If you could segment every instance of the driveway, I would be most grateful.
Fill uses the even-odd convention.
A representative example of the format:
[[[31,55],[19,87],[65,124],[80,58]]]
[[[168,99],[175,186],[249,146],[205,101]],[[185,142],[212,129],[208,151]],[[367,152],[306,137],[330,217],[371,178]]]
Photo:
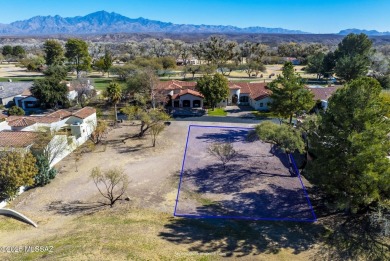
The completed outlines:
[[[279,123],[279,120],[277,119],[272,118],[268,119],[245,118],[241,117],[233,117],[225,116],[227,117],[219,116],[202,116],[200,117],[175,117],[176,122],[177,121],[181,121],[200,122],[206,122],[227,123],[232,123],[253,124],[258,124],[266,120],[270,120],[276,123]]]
[[[226,106],[225,110],[227,113],[227,117],[233,117],[250,118],[255,118],[255,117],[252,113],[253,109],[249,106],[240,106],[234,105],[232,106]]]

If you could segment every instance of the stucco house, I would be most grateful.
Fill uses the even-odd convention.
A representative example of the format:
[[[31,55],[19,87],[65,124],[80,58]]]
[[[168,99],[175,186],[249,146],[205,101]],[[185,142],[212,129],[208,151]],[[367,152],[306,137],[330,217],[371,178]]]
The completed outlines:
[[[308,89],[314,94],[314,98],[313,99],[317,102],[319,102],[322,109],[326,110],[328,106],[328,101],[331,96],[341,87],[339,86],[330,87],[312,86],[307,86]]]
[[[237,105],[250,106],[256,110],[269,110],[269,106],[272,100],[269,97],[271,93],[267,87],[267,83],[252,82],[229,82],[230,95],[229,95],[228,99],[218,104],[219,106],[224,107],[230,105]]]
[[[245,105],[253,107],[256,110],[269,110],[269,104],[271,101],[269,97],[270,92],[267,88],[267,84],[265,83],[230,82],[228,84],[230,92],[228,98],[216,105],[220,107],[225,107],[229,105]],[[174,80],[170,80],[172,81],[160,82],[157,89],[163,94],[167,96],[167,106],[176,108],[179,107],[198,108],[198,107],[202,108],[204,103],[204,96],[196,90],[196,82],[190,82]]]
[[[11,100],[13,100],[16,106],[20,107],[24,110],[26,110],[39,107],[39,100],[31,94],[30,88],[32,87],[32,83],[33,82],[29,83],[28,88],[23,90],[20,94],[14,95]],[[68,100],[73,101],[78,97],[78,93],[75,86],[70,82],[63,81],[65,82],[62,83],[65,83],[68,89],[68,91],[67,96]],[[87,80],[85,84],[86,84],[86,88],[90,89],[88,90],[93,90],[94,86],[91,85],[89,80]]]
[[[50,131],[53,136],[51,141],[47,144],[47,150],[50,150],[54,147],[61,148],[61,152],[53,154],[49,161],[51,166],[55,165],[57,163],[79,146],[86,142],[94,130],[97,124],[96,110],[91,107],[86,107],[73,112],[65,110],[60,110],[44,115],[18,116],[9,116],[5,121],[0,123],[0,137],[3,143],[0,142],[0,147],[19,148],[23,145],[22,148],[28,148],[28,146],[17,141],[15,137],[20,137],[22,141],[28,137],[32,139],[30,145],[34,143],[34,135],[30,133],[36,134],[43,131]]]

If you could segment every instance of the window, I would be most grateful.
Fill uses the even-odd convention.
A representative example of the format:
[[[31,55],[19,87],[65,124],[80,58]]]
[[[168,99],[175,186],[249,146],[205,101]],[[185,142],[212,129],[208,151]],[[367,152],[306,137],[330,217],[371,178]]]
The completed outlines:
[[[263,107],[263,103],[260,103],[259,107]]]
[[[247,96],[240,96],[240,102],[245,103],[249,101],[249,97]]]

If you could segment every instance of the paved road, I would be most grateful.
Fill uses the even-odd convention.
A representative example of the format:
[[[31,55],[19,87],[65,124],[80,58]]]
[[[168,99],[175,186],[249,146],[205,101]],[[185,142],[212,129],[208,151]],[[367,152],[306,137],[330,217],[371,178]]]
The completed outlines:
[[[258,119],[249,118],[233,117],[229,117],[209,116],[201,116],[199,117],[175,117],[176,122],[177,121],[184,121],[205,122],[218,122],[225,123],[223,122],[230,123],[235,123],[254,124],[258,124],[265,120],[265,119],[260,120]],[[278,119],[266,119],[272,121],[276,123],[280,123]]]

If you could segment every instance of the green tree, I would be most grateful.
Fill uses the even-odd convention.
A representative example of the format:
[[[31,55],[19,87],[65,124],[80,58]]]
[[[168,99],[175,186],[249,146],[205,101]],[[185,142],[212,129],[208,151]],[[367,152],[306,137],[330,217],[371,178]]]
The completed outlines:
[[[322,70],[321,74],[325,77],[331,77],[334,73],[334,69],[336,64],[335,55],[333,52],[328,52],[324,57],[322,66]]]
[[[38,170],[38,172],[34,178],[34,185],[37,186],[43,186],[49,183],[53,179],[54,179],[57,173],[56,169],[50,167],[48,159],[43,155],[37,155],[36,158],[36,166]]]
[[[167,73],[168,69],[172,69],[176,68],[176,59],[173,57],[161,57],[160,59],[159,57],[159,62],[160,62],[163,69],[163,75],[165,75]]]
[[[65,46],[66,50],[65,56],[71,64],[76,71],[78,79],[80,76],[80,72],[84,70],[85,71],[89,70],[91,65],[91,58],[88,52],[88,46],[86,42],[80,39],[75,39],[73,38],[68,40]]]
[[[385,102],[381,94],[381,85],[373,78],[359,78],[338,91],[330,98],[327,110],[322,117],[318,126],[318,130],[310,135],[310,149],[314,156],[314,160],[308,164],[307,174],[310,180],[328,194],[331,201],[337,204],[337,208],[352,212],[362,211],[366,212],[368,207],[376,205],[389,199],[390,191],[390,162],[387,157],[390,150],[390,141],[388,135],[390,131],[390,121],[385,117],[390,111],[390,103]]]
[[[24,153],[20,152],[16,151],[2,151],[0,155],[0,198],[12,198],[16,196],[21,186],[30,186],[34,184],[34,176],[37,174],[38,170],[36,166],[36,160],[34,156],[30,153]]]
[[[117,76],[119,81],[125,81],[135,74],[138,69],[138,68],[136,65],[132,64],[126,64],[128,65],[119,66],[115,66],[111,67],[109,71],[113,74]]]
[[[53,77],[46,77],[43,79],[39,79],[34,81],[33,85],[30,90],[33,96],[36,97],[43,106],[49,108],[57,108],[59,104],[62,104],[67,101],[68,87],[63,83],[61,83],[61,80]]]
[[[21,108],[17,106],[12,106],[8,111],[8,115],[25,115],[25,111]]]
[[[2,49],[2,55],[7,56],[8,56],[12,55],[13,51],[13,50],[12,46],[8,45],[4,45]]]
[[[217,73],[213,76],[212,77],[207,75],[200,78],[197,82],[197,88],[202,95],[204,96],[206,100],[212,108],[214,110],[217,104],[223,100],[228,98],[230,91],[228,85],[228,80],[222,75]]]
[[[201,46],[205,59],[213,64],[217,66],[217,68],[221,67],[221,65],[225,64],[234,57],[234,49],[237,45],[237,43],[232,41],[229,41],[221,37],[216,36],[212,36],[208,41],[204,42]]]
[[[138,120],[141,122],[140,127],[140,131],[137,136],[142,138],[145,134],[152,126],[157,125],[169,120],[171,118],[170,117],[165,111],[157,109],[151,110],[146,109],[148,108],[137,106],[128,106],[124,108],[121,111],[127,115],[129,120]],[[157,132],[158,128],[156,127],[154,131]]]
[[[42,66],[45,64],[45,61],[43,57],[39,56],[34,56],[36,57],[26,58],[20,60],[20,64],[24,67],[26,67],[28,71],[41,71]]]
[[[100,59],[96,61],[94,65],[98,68],[97,69],[103,73],[103,75],[106,73],[108,73],[108,77],[109,77],[109,73],[113,63],[113,59],[112,55],[110,51],[106,50],[104,56],[100,58]]]
[[[247,73],[248,77],[255,76],[257,76],[258,75],[260,71],[265,71],[265,66],[261,63],[253,61],[249,61],[248,63],[243,64],[239,66],[239,69],[244,71]]]
[[[305,145],[302,137],[302,133],[298,130],[289,125],[281,124],[283,125],[276,124],[270,121],[265,121],[255,127],[255,130],[259,138],[263,141],[273,144],[280,148],[283,152],[288,153],[292,153],[297,150],[302,153],[303,153],[305,149]]]
[[[271,83],[269,87],[272,92],[270,98],[272,99],[271,108],[274,112],[280,115],[284,118],[289,118],[289,123],[292,124],[292,119],[294,114],[300,113],[303,111],[308,111],[313,108],[315,103],[313,99],[313,94],[308,90],[304,86],[304,81],[299,75],[294,72],[294,68],[291,62],[286,62],[283,68],[282,76],[278,76],[278,78]]]
[[[109,84],[104,93],[104,96],[108,98],[110,103],[111,102],[114,106],[115,119],[117,123],[118,120],[117,109],[117,105],[121,99],[122,97],[122,89],[121,87],[118,83],[114,82],[113,82]]]
[[[316,54],[308,57],[308,63],[306,67],[306,72],[309,73],[317,74],[317,78],[320,79],[323,74],[323,66],[325,55],[325,54],[320,52]]]
[[[366,75],[369,69],[370,65],[370,56],[372,53],[372,42],[367,35],[363,34],[349,34],[340,42],[336,51],[335,52],[336,63],[335,68],[335,72],[337,76],[348,82],[359,77]]]
[[[189,65],[191,66],[186,66],[184,69],[184,73],[190,73],[192,75],[192,79],[196,78],[195,77],[195,74],[199,73],[200,71],[201,73],[201,66],[199,65]]]
[[[52,78],[54,78],[60,80],[65,80],[67,76],[68,72],[68,70],[66,67],[58,65],[50,65],[52,66],[48,66],[44,72],[43,72],[45,76]]]
[[[152,146],[154,147],[156,146],[156,142],[158,137],[165,128],[165,124],[162,122],[158,122],[160,123],[155,124],[150,127],[150,133],[152,141]]]
[[[61,44],[56,40],[46,40],[43,46],[43,49],[45,53],[45,57],[46,63],[48,66],[55,65],[62,65],[64,60],[64,50]]]
[[[15,46],[12,49],[12,55],[19,58],[23,58],[24,57],[26,53],[23,47],[19,45]]]

